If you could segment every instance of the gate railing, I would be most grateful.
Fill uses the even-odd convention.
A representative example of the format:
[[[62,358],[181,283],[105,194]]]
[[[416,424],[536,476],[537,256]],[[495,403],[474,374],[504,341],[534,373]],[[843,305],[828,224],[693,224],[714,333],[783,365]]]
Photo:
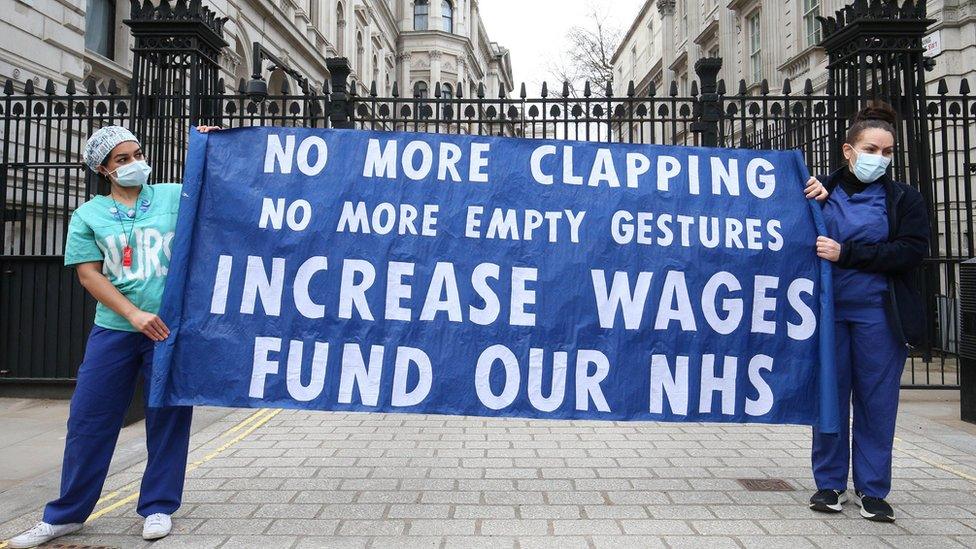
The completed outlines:
[[[85,138],[100,126],[122,123],[136,130],[154,167],[153,182],[180,181],[190,126],[200,123],[234,127],[266,125],[468,134],[651,144],[800,149],[812,174],[828,173],[839,165],[838,150],[850,111],[869,99],[884,98],[915,117],[900,123],[894,174],[919,188],[927,198],[933,224],[932,252],[920,276],[930,334],[927,342],[916,351],[903,379],[905,387],[958,388],[956,357],[958,341],[958,263],[974,255],[972,183],[976,175],[976,107],[965,79],[953,95],[944,81],[930,97],[920,85],[907,97],[902,86],[872,81],[853,90],[836,82],[833,74],[825,91],[816,94],[812,82],[785,82],[774,95],[765,81],[751,94],[741,81],[733,94],[718,77],[721,59],[701,59],[688,94],[680,94],[677,86],[637,94],[632,83],[622,97],[586,84],[577,95],[567,82],[530,93],[523,84],[518,91],[488,98],[480,85],[472,98],[461,95],[466,86],[455,86],[458,96],[441,95],[442,85],[433,85],[434,97],[403,96],[396,85],[380,94],[376,83],[366,86],[349,80],[350,68],[346,59],[328,59],[331,80],[322,88],[268,95],[258,66],[251,81],[241,80],[232,92],[218,76],[214,50],[221,42],[221,22],[205,14],[195,23],[183,16],[174,33],[202,35],[199,55],[186,57],[186,39],[170,44],[165,15],[140,13],[148,19],[131,25],[137,41],[134,81],[127,91],[112,82],[101,92],[92,81],[60,87],[50,82],[41,89],[6,81],[0,101],[0,136],[3,156],[0,165],[0,320],[0,380],[72,378],[91,322],[91,302],[73,276],[53,276],[51,269],[61,259],[70,212],[99,191],[96,181],[80,164]],[[161,81],[186,83],[161,89],[136,81],[140,74]],[[37,350],[28,361],[24,345],[59,349],[52,355]],[[63,319],[87,311],[81,323]],[[911,57],[918,53],[911,49],[891,54]],[[834,33],[857,22],[849,18]],[[909,67],[909,77],[918,78],[920,73]],[[927,135],[917,135],[918,127],[927,127]]]

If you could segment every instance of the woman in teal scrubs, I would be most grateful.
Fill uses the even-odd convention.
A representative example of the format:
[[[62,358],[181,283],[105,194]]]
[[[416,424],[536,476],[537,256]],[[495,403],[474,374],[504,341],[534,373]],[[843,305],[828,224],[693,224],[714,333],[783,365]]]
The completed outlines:
[[[121,126],[102,127],[89,138],[83,158],[87,167],[110,183],[110,194],[96,197],[77,208],[71,216],[65,252],[65,265],[75,267],[82,285],[98,301],[94,323],[79,372],[70,407],[59,497],[46,505],[42,522],[8,542],[11,548],[33,547],[81,529],[99,498],[126,411],[132,399],[138,372],[149,380],[155,342],[163,341],[170,333],[164,322],[157,316],[168,270],[182,187],[178,184],[146,184],[151,171],[137,137]],[[187,458],[192,409],[188,407],[146,408],[146,436],[148,459],[139,494],[138,513],[144,517],[143,537],[148,540],[165,537],[171,530],[171,515],[180,506]],[[203,133],[217,128],[198,127]]]

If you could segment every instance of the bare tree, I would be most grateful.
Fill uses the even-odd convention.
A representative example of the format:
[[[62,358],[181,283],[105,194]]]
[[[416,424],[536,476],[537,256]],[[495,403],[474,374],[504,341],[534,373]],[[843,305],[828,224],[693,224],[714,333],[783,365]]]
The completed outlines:
[[[613,81],[613,67],[611,61],[613,55],[620,43],[622,32],[608,23],[608,16],[591,5],[589,17],[585,25],[574,26],[567,32],[565,53],[560,59],[551,65],[549,73],[560,83],[568,82],[570,86],[570,94],[575,97],[582,95],[586,82],[590,83],[593,96],[604,96],[607,88]],[[561,88],[553,91],[560,92]]]

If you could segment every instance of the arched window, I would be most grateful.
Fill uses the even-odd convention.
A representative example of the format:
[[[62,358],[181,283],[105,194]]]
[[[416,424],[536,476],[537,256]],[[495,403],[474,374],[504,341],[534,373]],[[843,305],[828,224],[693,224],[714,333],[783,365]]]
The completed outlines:
[[[443,99],[452,99],[454,94],[454,89],[451,83],[444,83],[442,86],[441,95]]]
[[[414,86],[414,97],[423,98],[429,98],[429,91],[428,84],[423,81],[417,81]]]
[[[450,0],[442,0],[441,12],[442,28],[443,32],[453,33],[453,22],[454,18],[453,5]]]
[[[235,72],[235,81],[229,86],[235,90],[240,86],[240,81],[245,83],[250,79],[251,73],[251,66],[248,61],[247,51],[240,37],[236,37],[235,40],[235,53],[238,59],[238,63]]]
[[[381,85],[380,81],[379,72],[380,67],[379,63],[379,59],[375,53],[372,57],[372,82],[376,84],[377,88]]]
[[[286,81],[287,77],[283,71],[277,68],[271,75],[268,80],[268,93],[271,95],[283,95],[289,87]]]
[[[429,0],[415,0],[414,5],[414,30],[428,30]]]
[[[340,56],[344,54],[345,46],[345,25],[346,27],[344,8],[342,2],[337,3],[336,22],[336,47],[337,51]]]
[[[356,44],[357,49],[356,54],[356,69],[360,75],[365,76],[364,55],[365,48],[364,46],[363,35],[361,31],[357,31]]]

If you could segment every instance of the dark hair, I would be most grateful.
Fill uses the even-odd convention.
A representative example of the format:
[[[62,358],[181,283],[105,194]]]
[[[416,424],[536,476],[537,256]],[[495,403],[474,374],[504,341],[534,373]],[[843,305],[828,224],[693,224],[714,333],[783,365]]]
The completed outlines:
[[[111,189],[111,182],[107,176],[96,170],[94,174],[96,182],[96,192],[100,194],[107,194]],[[110,155],[109,154],[100,164],[100,166],[107,167]]]
[[[897,115],[893,108],[887,103],[882,101],[870,101],[867,105],[855,114],[851,124],[847,132],[845,142],[852,145],[857,142],[863,132],[869,129],[882,129],[896,136],[895,126],[897,118]]]

